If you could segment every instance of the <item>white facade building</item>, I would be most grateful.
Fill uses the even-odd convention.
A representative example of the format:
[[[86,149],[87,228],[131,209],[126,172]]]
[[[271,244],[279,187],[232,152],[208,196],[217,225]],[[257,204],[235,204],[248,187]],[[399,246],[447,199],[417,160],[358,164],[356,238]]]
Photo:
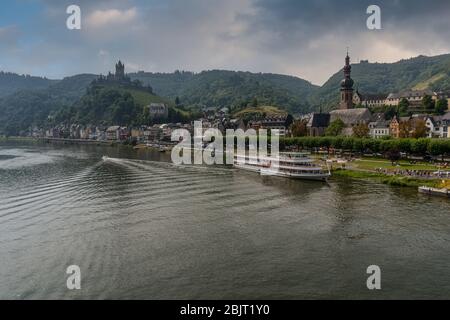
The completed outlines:
[[[426,121],[426,125],[428,129],[428,137],[431,138],[450,138],[449,130],[450,124],[450,112],[442,116],[431,116],[427,117]]]
[[[370,133],[369,133],[372,138],[376,138],[376,139],[385,137],[390,135],[390,128],[389,123],[388,121],[380,120],[381,121],[371,122],[369,123],[369,127]]]

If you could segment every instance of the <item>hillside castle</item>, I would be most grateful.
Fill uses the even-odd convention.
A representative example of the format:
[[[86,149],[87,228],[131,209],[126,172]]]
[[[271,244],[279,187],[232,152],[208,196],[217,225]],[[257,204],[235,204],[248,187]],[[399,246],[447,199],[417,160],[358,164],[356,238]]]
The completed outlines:
[[[149,93],[153,94],[153,90],[149,83],[146,87],[137,79],[132,81],[130,77],[126,75],[125,70],[125,64],[119,60],[115,66],[115,74],[109,72],[107,76],[100,75],[97,79],[93,81],[92,85],[106,85],[110,84],[115,85],[117,84],[125,88],[129,88],[143,90]]]
[[[117,83],[127,85],[131,84],[131,80],[125,73],[125,65],[119,60],[117,64],[115,66],[115,72],[114,74],[110,72],[109,72],[107,76],[105,76],[101,75],[97,80],[98,83],[102,83],[106,82],[111,83]]]
[[[119,60],[117,64],[115,66],[115,74],[111,74],[113,73],[109,72],[106,78],[106,80],[111,81],[124,83],[128,83],[131,82],[130,78],[126,76],[125,71],[125,65]]]

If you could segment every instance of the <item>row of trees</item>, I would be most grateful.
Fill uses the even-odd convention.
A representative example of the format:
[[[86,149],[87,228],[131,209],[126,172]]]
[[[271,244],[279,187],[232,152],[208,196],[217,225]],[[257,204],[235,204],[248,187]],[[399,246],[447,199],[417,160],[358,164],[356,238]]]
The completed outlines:
[[[407,121],[403,121],[399,123],[399,138],[416,138],[414,139],[422,138],[427,136],[428,129],[424,120],[418,119],[411,119]],[[327,136],[338,136],[342,134],[345,127],[345,123],[340,119],[337,119],[330,123],[329,127],[326,129],[325,134]],[[307,122],[304,120],[298,120],[293,123],[291,127],[291,132],[294,137],[303,137],[308,135],[307,126]],[[353,136],[357,138],[370,138],[370,130],[368,124],[359,124],[352,128],[353,132]]]
[[[357,153],[381,153],[385,154],[393,151],[424,156],[428,154],[435,156],[439,156],[450,155],[450,139],[431,139],[427,138],[415,139],[408,138],[404,139],[377,139],[367,138],[345,137],[340,136],[334,137],[308,137],[286,138],[280,140],[281,147],[295,146],[301,149],[306,149],[323,148],[328,150],[332,149],[340,149]]]
[[[308,135],[307,126],[307,120],[297,120],[292,123],[291,127],[291,132],[293,137],[304,137]],[[345,127],[345,123],[340,119],[337,119],[331,123],[325,132],[326,136],[336,136],[341,135]],[[370,130],[367,124],[361,124],[353,127],[353,132],[354,136],[360,138],[369,137]]]

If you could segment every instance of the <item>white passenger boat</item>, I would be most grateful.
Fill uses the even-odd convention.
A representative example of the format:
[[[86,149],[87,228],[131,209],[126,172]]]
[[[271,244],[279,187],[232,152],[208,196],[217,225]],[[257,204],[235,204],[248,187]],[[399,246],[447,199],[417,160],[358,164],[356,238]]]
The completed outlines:
[[[260,156],[262,157],[250,156],[236,155],[234,161],[234,167],[245,170],[259,173],[263,175],[275,176],[296,179],[314,180],[325,181],[332,175],[329,169],[324,169],[313,161],[308,154],[302,153],[279,153],[279,156]]]
[[[421,186],[423,187],[419,187],[419,192],[423,194],[429,195],[446,197],[450,198],[450,190],[445,188],[440,189],[436,188],[427,187],[425,186]]]

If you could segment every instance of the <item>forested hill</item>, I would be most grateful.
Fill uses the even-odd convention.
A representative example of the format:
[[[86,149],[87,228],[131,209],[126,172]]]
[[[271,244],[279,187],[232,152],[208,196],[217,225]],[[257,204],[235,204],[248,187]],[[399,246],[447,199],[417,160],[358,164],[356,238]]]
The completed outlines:
[[[152,103],[167,103],[164,99],[155,95],[149,89],[131,83],[128,85],[111,82],[113,83],[104,82],[106,83],[94,83],[90,85],[83,96],[74,104],[69,108],[62,108],[52,113],[51,120],[53,125],[57,125],[63,123],[68,124],[75,123],[85,125],[120,125],[124,126],[129,125],[142,125],[151,123],[148,113],[145,107]]]
[[[355,82],[355,87],[362,93],[369,93],[371,94],[396,92],[408,89],[431,89],[435,91],[446,91],[450,90],[450,54],[431,57],[421,56],[393,63],[356,63],[352,64],[352,77]],[[318,90],[312,95],[309,101],[314,105],[325,104],[329,109],[336,105],[339,98],[339,90],[340,82],[343,78],[343,71],[341,70],[335,74]]]
[[[296,114],[319,110],[321,106],[323,110],[335,108],[339,98],[340,82],[343,77],[342,69],[334,74],[321,88],[297,77],[273,74],[212,70],[196,74],[191,72],[157,73],[142,72],[129,74],[132,80],[140,80],[144,86],[150,85],[157,97],[173,103],[176,97],[179,97],[179,104],[185,109],[179,114],[175,114],[174,118],[182,118],[184,112],[189,113],[190,110],[199,110],[199,107],[230,107],[237,111],[254,102],[256,97],[259,106],[269,105]],[[49,116],[59,115],[66,119],[68,114],[74,117],[70,108],[84,96],[89,85],[98,76],[91,74],[82,74],[60,80],[55,80],[0,72],[0,132],[14,134],[31,126],[42,124]],[[450,91],[450,54],[432,57],[421,56],[393,63],[352,63],[352,77],[355,82],[355,87],[363,94],[368,94],[397,92],[406,89],[431,89],[435,91]],[[76,113],[75,119],[90,123],[88,108],[89,104],[84,104]],[[141,94],[131,94],[140,106]],[[83,116],[81,111],[84,107],[87,115]],[[92,106],[97,106],[97,100],[93,100]],[[149,97],[144,98],[151,101]]]
[[[256,97],[261,105],[273,105],[287,110],[294,113],[308,112],[314,109],[308,99],[318,88],[309,82],[296,77],[283,75],[215,70],[195,74],[191,72],[157,73],[150,73],[142,72],[129,74],[132,80],[139,80],[145,85],[150,84],[153,88],[155,93],[172,101],[178,96],[181,103],[187,107],[225,107],[246,106]],[[58,96],[64,104],[72,103],[81,97],[85,92],[91,81],[98,76],[90,74],[82,74],[60,80],[49,80],[44,78],[25,76],[9,73],[0,73],[0,98],[10,95],[18,94],[23,97],[27,92],[40,93],[47,93],[51,96]]]
[[[178,72],[167,74],[142,72],[129,75],[134,79],[139,79],[145,84],[150,84],[159,95],[173,99],[178,96],[184,105],[204,105],[209,107],[232,106],[244,105],[255,97],[264,105],[273,105],[295,113],[305,113],[312,110],[318,110],[321,105],[325,109],[335,108],[339,98],[340,83],[343,78],[343,69],[337,72],[321,87],[313,85],[309,82],[296,77],[283,75],[213,70],[196,74],[188,72]],[[450,54],[431,57],[421,56],[392,63],[380,63],[358,62],[352,64],[352,77],[355,82],[355,88],[364,94],[390,93],[408,89],[431,89],[435,91],[450,91]]]
[[[0,99],[0,133],[9,136],[23,135],[33,127],[53,127],[61,124],[104,125],[148,125],[151,121],[147,105],[153,103],[166,103],[170,105],[169,112],[169,120],[175,122],[191,121],[194,114],[187,110],[173,106],[171,102],[152,93],[151,88],[143,87],[138,83],[132,83],[124,84],[116,82],[92,82],[98,76],[86,74],[67,78],[43,90],[22,90]]]
[[[58,82],[54,80],[50,80],[46,78],[41,77],[37,77],[26,75],[21,75],[0,71],[0,97],[6,96],[21,90],[35,90],[46,89],[56,82]]]
[[[212,70],[196,74],[189,72],[178,72],[165,74],[140,72],[128,75],[133,79],[139,79],[144,85],[150,84],[158,95],[170,98],[172,100],[178,97],[185,106],[225,107],[246,106],[256,97],[261,105],[273,105],[295,113],[307,112],[313,110],[313,106],[308,101],[308,97],[319,88],[309,82],[297,77],[273,74]]]
[[[94,80],[98,78],[98,76],[93,74],[81,74],[75,76],[67,77],[62,80],[57,82],[51,86],[48,90],[49,94],[59,99],[62,104],[70,105],[77,101],[81,97],[85,94],[87,89],[92,82]]]
[[[40,88],[36,86],[16,88],[15,92],[9,95],[0,98],[0,134],[18,135],[21,131],[26,130],[31,126],[40,126],[44,124],[50,115],[61,110],[67,109],[80,99],[86,93],[86,89],[92,81],[98,77],[95,75],[83,74],[56,81],[51,81],[50,86]],[[14,75],[9,75],[8,78],[14,78]]]

